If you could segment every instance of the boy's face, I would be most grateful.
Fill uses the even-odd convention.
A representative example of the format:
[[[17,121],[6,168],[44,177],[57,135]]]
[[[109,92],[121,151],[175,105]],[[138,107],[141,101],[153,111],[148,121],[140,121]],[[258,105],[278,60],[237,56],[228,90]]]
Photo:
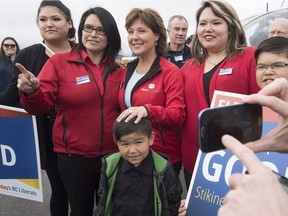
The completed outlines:
[[[288,57],[287,59],[284,54],[275,54],[267,52],[262,52],[259,56],[256,69],[256,77],[258,86],[262,89],[263,88],[274,80],[274,79],[283,77],[284,78],[288,79],[288,65],[287,66],[284,64],[288,64]],[[267,68],[267,65],[271,65],[269,66]],[[271,67],[272,64],[273,70]]]
[[[147,156],[149,152],[150,146],[153,144],[155,135],[153,131],[150,137],[145,136],[141,133],[137,133],[135,132],[130,134],[122,136],[120,139],[116,141],[119,150],[123,158],[131,163],[135,167],[139,166],[142,162]]]

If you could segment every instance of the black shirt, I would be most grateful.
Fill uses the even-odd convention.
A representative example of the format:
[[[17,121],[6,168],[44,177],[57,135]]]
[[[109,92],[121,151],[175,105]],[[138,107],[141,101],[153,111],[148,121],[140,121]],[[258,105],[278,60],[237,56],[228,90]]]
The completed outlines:
[[[135,167],[127,161],[123,160],[119,167],[115,183],[114,190],[112,195],[114,204],[113,211],[112,215],[123,216],[149,216],[154,215],[154,207],[153,172],[153,160],[151,150],[148,155],[141,164],[137,167]]]
[[[190,49],[186,44],[184,48],[184,49],[180,51],[174,51],[170,50],[170,44],[168,47],[167,53],[166,51],[165,57],[166,59],[174,64],[179,68],[180,68],[185,64],[187,60],[192,58],[192,55]]]
[[[203,78],[203,82],[204,90],[207,102],[210,108],[210,95],[209,97],[210,89],[210,83],[213,76],[216,71],[220,65],[224,60],[224,59],[221,61],[216,65],[208,72],[206,73],[204,73]]]

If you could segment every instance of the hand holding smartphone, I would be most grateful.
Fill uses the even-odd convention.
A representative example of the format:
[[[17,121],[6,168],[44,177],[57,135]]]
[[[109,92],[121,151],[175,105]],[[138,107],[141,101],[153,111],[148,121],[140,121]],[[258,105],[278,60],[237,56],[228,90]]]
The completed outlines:
[[[222,135],[228,134],[238,139],[241,143],[245,143],[256,140],[260,138],[262,133],[262,107],[257,104],[238,104],[234,105],[205,109],[200,112],[198,118],[198,140],[199,146],[202,151],[207,153],[210,152],[223,149],[225,148],[221,141]]]

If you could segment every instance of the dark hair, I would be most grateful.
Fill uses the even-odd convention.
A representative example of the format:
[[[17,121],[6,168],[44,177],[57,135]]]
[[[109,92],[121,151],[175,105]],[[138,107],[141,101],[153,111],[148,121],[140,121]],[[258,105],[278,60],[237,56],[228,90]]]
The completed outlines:
[[[50,6],[57,7],[62,15],[63,14],[64,18],[65,17],[68,22],[71,22],[72,27],[69,29],[67,37],[70,38],[71,38],[75,37],[76,31],[73,25],[73,22],[70,9],[63,4],[60,0],[43,0],[40,4],[39,8],[38,9],[36,22],[38,25],[39,20],[39,16],[40,12],[43,7]]]
[[[113,131],[113,137],[115,141],[119,141],[123,136],[128,135],[132,133],[140,133],[148,137],[150,137],[152,133],[152,125],[150,120],[146,118],[142,118],[136,125],[134,122],[136,120],[137,116],[130,120],[131,121],[125,122],[126,117],[119,122],[117,120],[114,122]]]
[[[12,37],[6,37],[2,40],[1,45],[0,54],[0,58],[3,58],[5,55],[4,48],[3,50],[3,45],[6,40],[13,40],[16,46],[16,55],[20,50],[20,48],[16,40]]]
[[[245,32],[242,26],[238,16],[236,12],[231,5],[226,2],[222,0],[213,0],[209,1],[204,1],[202,7],[199,8],[196,13],[196,20],[197,22],[195,34],[192,41],[192,50],[191,48],[192,55],[196,60],[199,65],[205,58],[206,58],[208,54],[206,49],[202,46],[199,40],[197,33],[197,28],[199,24],[200,17],[202,13],[206,8],[210,7],[215,15],[216,16],[221,18],[227,23],[228,27],[229,34],[227,46],[226,51],[228,58],[232,58],[236,53],[242,52],[247,45],[246,41]]]
[[[276,54],[284,54],[287,59],[288,57],[288,38],[280,36],[277,36],[273,37],[266,39],[260,43],[254,54],[255,61],[257,64],[260,55],[264,52],[266,52]]]
[[[156,51],[157,55],[164,56],[167,50],[167,35],[165,27],[162,18],[157,11],[154,10],[149,8],[144,9],[134,8],[129,13],[126,17],[126,21],[125,26],[126,30],[128,30],[136,19],[140,19],[146,25],[156,34],[159,34],[159,38],[157,42]]]
[[[108,62],[110,63],[116,60],[117,55],[121,48],[121,40],[119,31],[115,20],[111,13],[109,12],[105,9],[101,7],[96,7],[94,8],[89,9],[85,12],[84,12],[81,18],[78,30],[79,49],[86,50],[82,42],[82,38],[83,32],[82,32],[84,24],[88,16],[92,15],[92,14],[97,16],[103,26],[104,30],[106,33],[108,40],[108,44],[104,52],[103,59],[107,56],[109,57]]]

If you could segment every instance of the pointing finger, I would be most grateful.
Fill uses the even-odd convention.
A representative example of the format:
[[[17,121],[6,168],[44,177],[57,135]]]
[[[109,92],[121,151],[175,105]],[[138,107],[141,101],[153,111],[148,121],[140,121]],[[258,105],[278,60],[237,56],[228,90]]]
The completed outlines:
[[[18,63],[15,64],[15,65],[23,74],[28,73],[28,71],[22,64]]]
[[[263,165],[258,158],[254,152],[241,143],[236,139],[233,137],[228,135],[224,135],[222,138],[222,142],[225,147],[232,151],[232,153],[236,155],[242,163],[247,169],[250,174],[257,172],[263,169],[264,168]]]

